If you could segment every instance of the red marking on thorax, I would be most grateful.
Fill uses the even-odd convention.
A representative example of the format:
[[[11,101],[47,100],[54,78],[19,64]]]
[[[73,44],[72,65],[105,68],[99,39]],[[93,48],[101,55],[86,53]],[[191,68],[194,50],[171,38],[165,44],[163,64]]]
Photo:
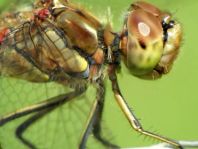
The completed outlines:
[[[0,43],[1,45],[4,40],[6,36],[10,31],[8,28],[3,28],[5,29],[1,29],[0,32]]]
[[[49,10],[47,8],[43,8],[45,9],[42,9],[35,11],[35,16],[42,20],[43,20],[49,16],[50,14]]]

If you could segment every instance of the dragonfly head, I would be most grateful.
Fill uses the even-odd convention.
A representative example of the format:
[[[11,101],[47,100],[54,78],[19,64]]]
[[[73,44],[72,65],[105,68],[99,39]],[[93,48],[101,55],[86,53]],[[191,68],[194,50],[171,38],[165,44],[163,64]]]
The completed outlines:
[[[182,37],[182,32],[181,25],[177,21],[173,20],[171,15],[168,13],[160,11],[157,7],[142,1],[137,2],[132,4],[129,10],[124,23],[124,27],[121,36],[121,44],[120,44],[123,57],[125,64],[132,74],[138,77],[146,79],[155,79],[161,77],[162,74],[168,73],[178,53],[178,50],[181,43]]]

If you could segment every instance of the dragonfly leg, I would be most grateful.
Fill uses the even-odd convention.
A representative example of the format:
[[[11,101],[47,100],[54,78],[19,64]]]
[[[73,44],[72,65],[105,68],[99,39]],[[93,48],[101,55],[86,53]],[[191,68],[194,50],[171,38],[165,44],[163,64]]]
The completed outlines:
[[[105,90],[104,83],[100,78],[97,83],[98,83],[97,93],[96,100],[94,102],[90,113],[87,122],[79,147],[80,149],[84,149],[86,148],[86,144],[88,137],[91,132],[93,132],[94,137],[99,141],[105,146],[109,148],[119,148],[118,146],[111,143],[107,140],[101,136],[101,125],[102,115],[104,107],[104,102]]]
[[[178,148],[183,149],[183,147],[176,141],[159,135],[148,131],[144,130],[140,123],[136,117],[134,113],[128,105],[124,98],[123,97],[120,91],[115,70],[116,68],[115,66],[111,66],[111,68],[109,70],[109,77],[112,83],[112,87],[114,94],[116,100],[122,111],[125,115],[133,129],[142,134],[156,139],[163,142],[167,143],[173,146]]]
[[[32,125],[47,114],[54,110],[55,109],[57,108],[55,107],[47,109],[46,109],[42,111],[38,112],[26,120],[21,124],[18,126],[15,132],[17,138],[25,145],[29,148],[32,149],[37,149],[37,147],[27,139],[23,137],[23,133]]]
[[[6,124],[6,123],[16,119],[32,113],[42,111],[42,110],[58,106],[58,105],[63,104],[80,95],[86,91],[86,88],[81,89],[77,90],[76,90],[69,93],[64,94],[56,96],[39,103],[23,108],[11,113],[6,115],[2,117],[0,117],[0,127]]]

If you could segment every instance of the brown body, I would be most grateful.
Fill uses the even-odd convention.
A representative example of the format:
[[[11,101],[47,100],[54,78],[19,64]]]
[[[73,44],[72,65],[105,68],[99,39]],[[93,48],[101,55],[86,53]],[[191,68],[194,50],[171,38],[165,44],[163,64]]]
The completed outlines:
[[[64,8],[56,8],[48,15],[41,19],[39,15],[44,8],[37,8],[37,10],[30,12],[22,12],[18,15],[8,14],[6,20],[1,19],[1,29],[7,28],[11,31],[4,37],[4,40],[1,44],[0,54],[1,58],[0,66],[1,74],[8,76],[15,77],[35,82],[49,81],[54,74],[53,78],[67,79],[68,76],[72,77],[85,78],[83,79],[89,78],[91,79],[95,76],[99,75],[100,68],[104,61],[104,52],[98,45],[98,31],[103,29],[103,25],[93,16],[89,12],[81,10],[81,8],[75,8],[69,5]],[[108,36],[110,31],[105,30],[106,36]]]

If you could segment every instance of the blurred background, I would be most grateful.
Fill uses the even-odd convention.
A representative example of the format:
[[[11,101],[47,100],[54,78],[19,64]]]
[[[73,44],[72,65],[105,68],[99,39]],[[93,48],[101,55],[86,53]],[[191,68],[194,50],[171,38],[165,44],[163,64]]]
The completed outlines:
[[[198,61],[198,51],[196,46],[198,42],[198,31],[197,27],[198,15],[198,1],[194,0],[147,0],[164,10],[172,13],[175,18],[182,23],[184,35],[183,41],[180,52],[172,70],[169,74],[156,81],[151,81],[141,80],[129,74],[123,64],[122,67],[122,72],[118,75],[120,87],[123,94],[129,105],[134,111],[145,129],[178,140],[198,140]],[[89,110],[89,106],[93,100],[94,95],[93,88],[90,87],[86,95],[80,97],[87,100],[78,100],[60,108],[54,111],[41,121],[37,122],[34,126],[29,128],[25,134],[27,138],[44,149],[52,148],[76,148],[79,141],[79,137],[86,120],[87,115]],[[48,85],[44,84],[31,84],[26,82],[9,79],[1,78],[0,83],[0,116],[15,110],[31,103],[37,103],[34,101],[39,101],[45,97],[49,97],[64,91],[60,86],[53,84]],[[110,82],[106,81],[107,90],[105,107],[103,120],[107,138],[109,137],[113,142],[123,147],[131,147],[144,146],[157,143],[155,140],[141,136],[131,128],[114,99],[111,90]],[[129,6],[134,1],[130,0],[73,0],[71,1],[80,4],[102,20],[106,20],[108,7],[111,9],[113,29],[119,32],[122,26],[125,13]],[[26,148],[15,138],[14,129],[28,117],[11,122],[5,126],[0,128],[0,142],[3,149]],[[0,0],[0,10],[16,7],[21,4],[14,0]],[[93,138],[91,135],[88,144],[89,148],[103,148]],[[25,0],[21,3],[28,3]]]

